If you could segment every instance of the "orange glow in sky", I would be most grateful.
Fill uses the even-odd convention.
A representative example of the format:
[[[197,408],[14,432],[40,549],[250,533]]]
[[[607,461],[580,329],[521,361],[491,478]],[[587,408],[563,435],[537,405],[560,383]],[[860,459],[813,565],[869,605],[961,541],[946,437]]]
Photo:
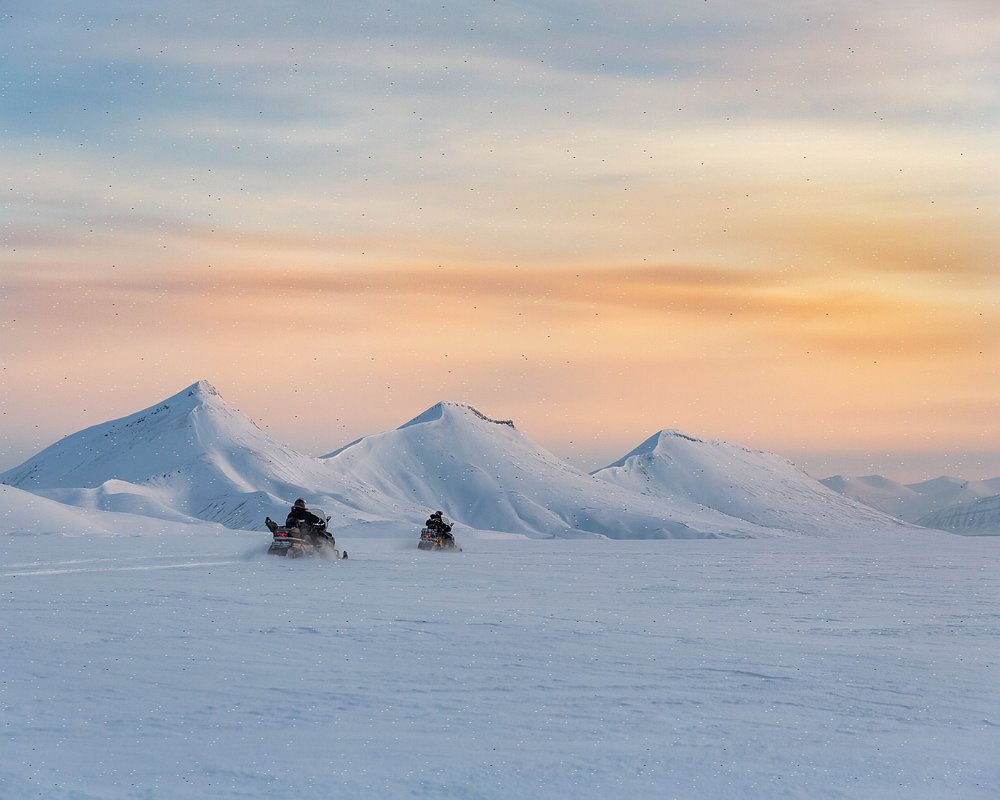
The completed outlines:
[[[1000,21],[990,3],[845,2],[819,11],[784,3],[618,4],[424,4],[372,11],[298,2],[219,14],[187,0],[171,2],[169,13],[86,0],[58,13],[50,3],[1,13],[9,44],[0,96],[3,225],[0,229],[0,469],[13,466],[65,434],[146,407],[202,378],[279,440],[317,456],[365,434],[398,426],[440,399],[469,402],[587,470],[612,462],[661,427],[781,453],[816,475],[877,473],[907,481],[948,473],[972,479],[1000,475],[1000,161],[996,159]]]

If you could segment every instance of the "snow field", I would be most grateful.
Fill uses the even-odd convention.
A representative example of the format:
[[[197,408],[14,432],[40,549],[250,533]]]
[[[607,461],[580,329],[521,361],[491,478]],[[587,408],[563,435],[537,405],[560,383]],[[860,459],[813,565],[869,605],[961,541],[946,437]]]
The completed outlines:
[[[997,693],[1000,542],[929,535],[881,540],[612,541],[529,541],[465,535],[462,554],[427,554],[415,550],[416,538],[370,540],[336,532],[351,560],[292,562],[264,555],[267,535],[205,528],[189,536],[6,536],[0,539],[0,579],[4,588],[0,797],[7,798],[475,798],[993,798],[1000,786],[1000,697]]]

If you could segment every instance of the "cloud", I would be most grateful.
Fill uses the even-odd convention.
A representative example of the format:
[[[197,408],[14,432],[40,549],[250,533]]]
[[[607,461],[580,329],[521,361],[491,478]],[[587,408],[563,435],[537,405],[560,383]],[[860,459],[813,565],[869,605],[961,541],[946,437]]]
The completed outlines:
[[[250,386],[237,364],[285,365],[290,354],[309,353],[319,368],[372,389],[387,405],[395,388],[423,380],[430,403],[438,399],[437,375],[456,391],[551,409],[578,421],[625,402],[645,434],[675,417],[708,436],[784,430],[810,437],[817,418],[830,430],[855,425],[902,394],[973,409],[961,435],[984,425],[983,397],[995,389],[995,374],[985,367],[1000,340],[996,253],[1000,251],[995,72],[1000,21],[988,0],[933,4],[711,2],[681,5],[656,1],[503,4],[462,1],[374,8],[361,4],[253,3],[227,9],[181,0],[167,8],[59,1],[7,9],[0,152],[0,313],[9,386],[78,378],[107,386],[126,371],[165,388],[221,370]]]
[[[864,287],[828,275],[722,269],[709,265],[681,264],[646,267],[536,270],[437,266],[428,268],[294,270],[174,269],[121,278],[101,275],[69,277],[61,272],[48,277],[25,271],[6,284],[27,305],[56,291],[108,299],[120,311],[163,305],[152,317],[208,318],[241,329],[252,320],[270,323],[285,319],[327,330],[392,331],[424,341],[443,330],[465,339],[456,348],[474,348],[493,331],[504,330],[509,344],[567,352],[584,337],[600,334],[610,351],[621,347],[628,336],[644,331],[688,341],[722,342],[731,336],[769,349],[792,340],[796,348],[838,357],[904,359],[946,355],[959,351],[975,332],[998,328],[995,308],[986,317],[970,314],[966,305],[946,296],[915,293],[902,297],[893,287],[874,284]]]

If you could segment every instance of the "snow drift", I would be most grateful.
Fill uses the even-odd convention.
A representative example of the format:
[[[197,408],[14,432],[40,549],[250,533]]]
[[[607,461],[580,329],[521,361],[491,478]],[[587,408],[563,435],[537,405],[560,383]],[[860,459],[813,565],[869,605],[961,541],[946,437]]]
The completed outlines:
[[[210,526],[198,520],[192,520],[196,525],[185,522],[169,522],[146,515],[110,512],[72,506],[10,486],[0,484],[0,531],[9,536],[133,536],[147,534],[192,535],[218,526]]]

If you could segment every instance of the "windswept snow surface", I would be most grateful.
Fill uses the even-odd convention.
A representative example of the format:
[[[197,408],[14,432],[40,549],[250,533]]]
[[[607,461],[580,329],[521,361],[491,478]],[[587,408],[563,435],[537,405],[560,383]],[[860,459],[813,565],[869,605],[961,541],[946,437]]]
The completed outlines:
[[[538,540],[466,531],[461,554],[419,553],[414,537],[368,539],[365,525],[335,531],[349,561],[290,561],[264,555],[267,536],[210,526],[164,526],[137,534],[124,516],[108,515],[121,535],[62,536],[44,519],[33,529],[23,521],[0,537],[3,655],[0,661],[0,797],[51,800],[421,798],[605,800],[609,797],[766,800],[770,798],[996,798],[1000,789],[1000,651],[1000,540],[924,533],[859,540],[839,538],[674,541]]]

